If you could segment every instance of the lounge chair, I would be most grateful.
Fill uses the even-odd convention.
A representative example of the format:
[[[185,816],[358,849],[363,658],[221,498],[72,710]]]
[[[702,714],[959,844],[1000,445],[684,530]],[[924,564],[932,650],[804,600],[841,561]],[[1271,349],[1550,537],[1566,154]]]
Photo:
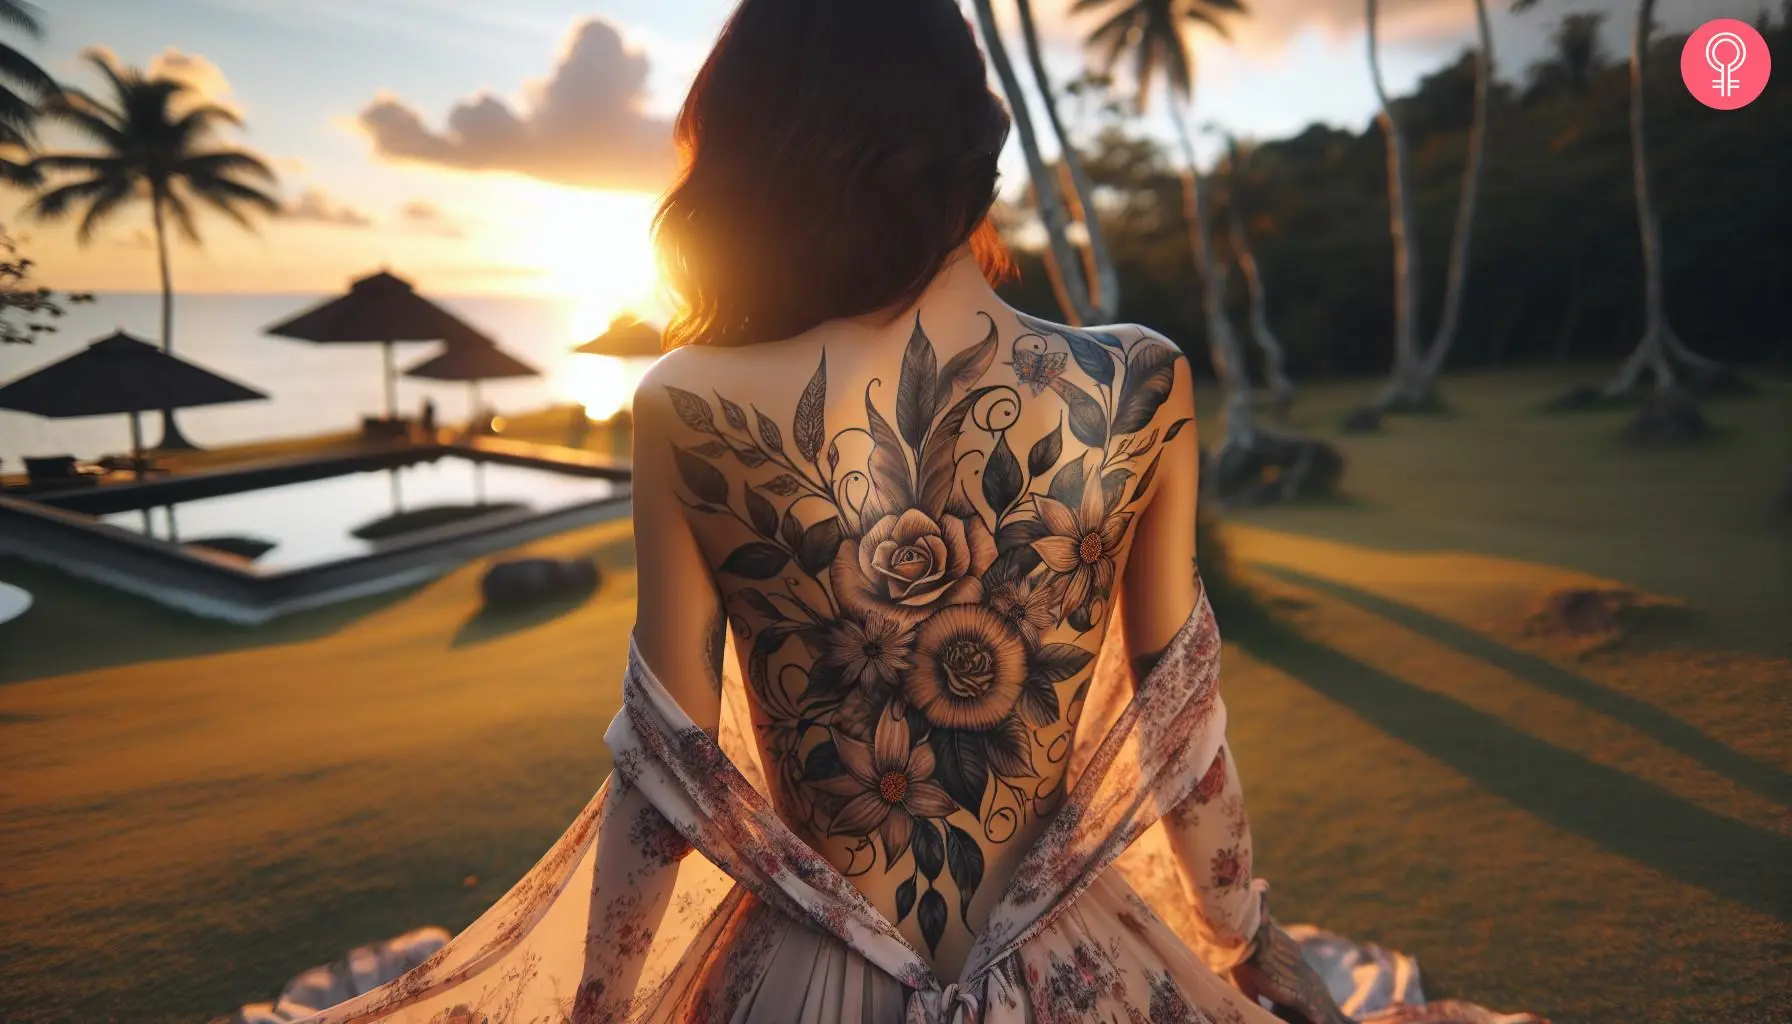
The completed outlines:
[[[107,455],[98,460],[97,465],[106,470],[116,472],[134,472],[140,475],[169,472],[168,467],[159,460],[146,456],[133,458],[129,455]]]
[[[71,454],[47,457],[27,457],[23,459],[30,485],[35,488],[57,485],[81,486],[94,484],[107,473],[104,468],[79,462]]]

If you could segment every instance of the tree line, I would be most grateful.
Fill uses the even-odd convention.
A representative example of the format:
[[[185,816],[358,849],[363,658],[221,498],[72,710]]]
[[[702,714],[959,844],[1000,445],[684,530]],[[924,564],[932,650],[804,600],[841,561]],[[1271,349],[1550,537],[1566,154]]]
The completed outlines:
[[[1479,41],[1400,98],[1386,95],[1375,63],[1377,3],[1365,0],[1365,70],[1384,102],[1375,122],[1359,132],[1316,124],[1288,138],[1244,141],[1200,120],[1189,32],[1225,28],[1248,14],[1234,0],[1076,0],[1071,9],[1091,14],[1088,73],[1060,86],[1037,70],[1033,83],[1079,173],[1031,159],[1033,203],[1052,243],[1041,253],[1020,252],[1024,278],[1009,294],[1027,308],[1061,307],[1069,317],[1150,322],[1208,356],[1228,391],[1229,418],[1249,417],[1251,378],[1268,383],[1279,407],[1287,403],[1288,378],[1388,374],[1378,410],[1426,406],[1444,369],[1529,361],[1622,360],[1624,369],[1603,381],[1609,394],[1708,380],[1726,365],[1784,360],[1788,299],[1776,283],[1792,271],[1792,195],[1780,181],[1792,155],[1792,88],[1781,77],[1750,107],[1726,113],[1705,108],[1683,87],[1677,67],[1686,36],[1656,32],[1650,0],[1638,2],[1629,55],[1607,54],[1600,45],[1601,15],[1569,10],[1525,11],[1551,43],[1546,57],[1527,69],[1498,68],[1491,51],[1484,0],[1463,0],[1477,21]],[[1179,135],[1173,153],[1145,134],[1136,121],[1154,90],[1174,102]],[[1191,131],[1214,131],[1226,144],[1223,159],[1196,175],[1187,139]],[[1775,49],[1792,41],[1792,5],[1757,25]],[[1104,277],[1100,303],[1080,303],[1062,281]],[[999,69],[1003,47],[986,0],[977,0],[985,38]],[[1253,424],[1228,425],[1226,444],[1253,444]],[[1129,59],[1131,91],[1117,95],[1111,71]],[[1234,323],[1246,324],[1255,348],[1242,346]],[[1012,99],[1022,83],[1003,74]]]

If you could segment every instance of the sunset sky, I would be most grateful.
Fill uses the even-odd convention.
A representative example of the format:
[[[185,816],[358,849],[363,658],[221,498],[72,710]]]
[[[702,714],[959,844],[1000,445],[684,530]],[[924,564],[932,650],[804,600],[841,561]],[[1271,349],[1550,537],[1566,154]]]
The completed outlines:
[[[206,249],[177,248],[174,275],[182,292],[327,291],[364,271],[390,264],[436,293],[576,293],[614,307],[644,306],[654,287],[646,233],[656,194],[668,181],[670,118],[732,2],[726,0],[43,0],[45,39],[22,44],[58,79],[96,86],[79,53],[102,46],[128,62],[178,73],[243,114],[249,130],[232,140],[263,153],[278,170],[290,214],[250,236],[223,222],[205,223]],[[1196,121],[1216,120],[1246,135],[1270,138],[1318,120],[1360,129],[1373,112],[1358,0],[1253,0],[1230,45],[1202,36]],[[72,226],[32,224],[14,215],[23,197],[14,192],[0,208],[48,283],[65,289],[152,290],[157,282],[146,208],[128,211],[86,249],[75,246]],[[1385,61],[1392,88],[1403,91],[1471,40],[1470,0],[1388,0]],[[1622,54],[1635,5],[1624,0],[1549,0],[1521,19],[1493,0],[1501,73],[1514,78],[1538,55],[1550,26],[1567,10],[1609,10],[1607,49]],[[1067,20],[1068,0],[1038,0],[1059,82],[1082,66],[1077,40],[1097,19]],[[1757,0],[1663,0],[1657,17],[1674,30],[1717,16],[1753,17]],[[1012,152],[1004,168],[1011,184],[1025,173]],[[49,146],[71,141],[52,131]]]

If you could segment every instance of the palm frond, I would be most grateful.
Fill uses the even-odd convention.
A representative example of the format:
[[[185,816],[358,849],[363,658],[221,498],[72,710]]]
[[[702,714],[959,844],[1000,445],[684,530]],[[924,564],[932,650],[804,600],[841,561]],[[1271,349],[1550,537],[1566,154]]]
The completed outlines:
[[[0,23],[18,29],[35,38],[41,38],[43,33],[36,6],[21,0],[0,0]]]
[[[0,42],[0,76],[12,80],[40,98],[53,92],[58,88],[55,80],[27,55],[8,45]]]
[[[1193,87],[1193,57],[1188,47],[1166,40],[1163,46],[1165,67],[1169,85],[1185,102],[1192,97]],[[1176,42],[1180,42],[1179,36]]]
[[[253,231],[253,226],[239,207],[244,205],[253,207],[270,216],[278,214],[282,208],[280,201],[275,197],[251,185],[224,177],[187,176],[182,182],[191,194],[216,209],[229,215],[245,228]]]
[[[222,150],[197,154],[184,158],[177,166],[176,174],[190,178],[213,177],[247,176],[272,184],[277,183],[277,176],[271,167],[257,156],[242,150]]]
[[[1201,6],[1196,6],[1185,10],[1182,15],[1187,19],[1207,26],[1223,39],[1230,41],[1232,37],[1229,26],[1211,11]]]
[[[87,210],[77,230],[77,242],[84,246],[90,242],[96,230],[106,222],[137,194],[128,182],[113,180],[107,183],[107,187],[100,190],[90,199]]]
[[[135,85],[141,84],[142,76],[131,69],[119,65],[109,52],[101,49],[90,48],[82,52],[82,57],[106,79],[121,107],[125,105]]]
[[[217,104],[207,103],[191,109],[176,124],[177,129],[197,132],[211,129],[219,122],[238,128],[244,127],[243,120],[237,112]]]
[[[57,221],[67,216],[76,203],[84,201],[104,192],[110,185],[109,179],[95,178],[70,183],[50,190],[36,197],[26,208],[26,212],[36,219],[47,221]]]
[[[63,172],[88,172],[94,177],[112,177],[136,180],[137,176],[128,163],[121,157],[103,154],[48,154],[37,158],[32,162],[40,171]]]
[[[181,235],[188,243],[196,245],[201,244],[202,240],[197,228],[191,209],[183,197],[170,186],[162,200],[166,212],[170,215]]]
[[[1140,13],[1133,7],[1120,10],[1090,32],[1086,38],[1086,46],[1108,45],[1108,52],[1103,71],[1110,74],[1118,61],[1120,53],[1128,42]]]
[[[0,182],[23,188],[37,188],[42,184],[43,178],[30,162],[19,162],[0,156]]]
[[[41,117],[68,126],[105,148],[115,151],[122,151],[130,145],[118,114],[78,90],[66,89],[47,100],[41,108]]]
[[[23,134],[29,134],[39,115],[39,109],[35,104],[5,86],[0,86],[0,124],[4,124]]]

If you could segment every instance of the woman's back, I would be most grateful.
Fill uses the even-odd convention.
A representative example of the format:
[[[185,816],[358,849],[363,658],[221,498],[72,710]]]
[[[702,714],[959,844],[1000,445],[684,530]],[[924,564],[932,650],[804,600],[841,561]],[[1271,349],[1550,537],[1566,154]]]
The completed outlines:
[[[1136,519],[1151,500],[1164,447],[1188,425],[1187,375],[1174,347],[1136,328],[1080,332],[1019,316],[996,301],[971,260],[947,269],[915,311],[884,327],[833,322],[784,342],[677,354],[655,368],[636,399],[641,448],[665,445],[668,482],[733,631],[774,802],[792,829],[846,874],[950,978],[1014,867],[1049,821],[1064,793],[1066,761],[1080,707],[1131,550]],[[720,651],[721,621],[709,631]]]

